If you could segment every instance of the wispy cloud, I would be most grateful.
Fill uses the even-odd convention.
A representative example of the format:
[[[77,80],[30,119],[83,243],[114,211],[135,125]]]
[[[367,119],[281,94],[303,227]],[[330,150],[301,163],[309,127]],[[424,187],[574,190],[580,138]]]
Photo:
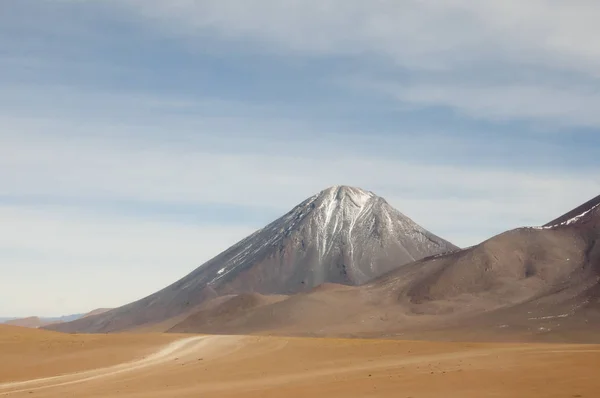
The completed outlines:
[[[451,108],[467,116],[476,118],[501,121],[520,120],[531,120],[543,124],[551,130],[560,127],[564,128],[568,126],[600,127],[600,116],[597,111],[600,106],[600,86],[583,88],[516,85],[508,86],[493,85],[487,86],[474,86],[467,83],[461,86],[457,85],[428,85],[403,86],[392,84],[380,83],[373,86],[401,101],[425,107],[437,106]]]
[[[402,102],[448,107],[478,118],[532,120],[571,126],[600,126],[595,110],[598,104],[600,53],[593,44],[600,36],[596,21],[600,18],[600,5],[586,0],[558,3],[547,0],[486,2],[472,0],[432,1],[297,1],[270,1],[252,2],[207,0],[162,2],[132,0],[123,3],[130,6],[130,10],[169,34],[196,39],[212,35],[226,41],[254,44],[254,51],[275,52],[298,56],[370,58],[411,75],[418,73],[421,80],[438,81],[443,78],[442,85],[406,84],[402,82],[385,82],[398,86],[395,97]],[[573,80],[539,82],[536,75],[549,72],[574,74],[582,86],[571,87]],[[503,84],[498,84],[498,74],[504,75]]]

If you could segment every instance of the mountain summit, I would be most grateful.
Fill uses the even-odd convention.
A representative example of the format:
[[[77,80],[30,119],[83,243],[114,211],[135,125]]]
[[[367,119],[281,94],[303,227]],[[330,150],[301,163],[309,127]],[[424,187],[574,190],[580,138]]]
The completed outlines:
[[[246,293],[277,294],[291,294],[306,291],[324,283],[358,285],[415,260],[457,249],[454,245],[429,232],[392,207],[383,199],[368,191],[348,186],[333,186],[309,198],[278,219],[244,239],[177,282],[146,298],[103,314],[53,328],[68,331],[102,332],[127,329],[139,325],[158,322],[181,314],[208,299],[224,295]]]

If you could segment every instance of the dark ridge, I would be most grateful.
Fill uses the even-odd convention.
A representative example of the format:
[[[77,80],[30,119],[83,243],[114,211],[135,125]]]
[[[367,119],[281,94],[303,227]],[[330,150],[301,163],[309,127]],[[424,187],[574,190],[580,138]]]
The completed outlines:
[[[555,219],[544,225],[544,227],[547,227],[556,225],[571,219],[589,210],[600,203],[600,195],[579,206],[565,214]]]

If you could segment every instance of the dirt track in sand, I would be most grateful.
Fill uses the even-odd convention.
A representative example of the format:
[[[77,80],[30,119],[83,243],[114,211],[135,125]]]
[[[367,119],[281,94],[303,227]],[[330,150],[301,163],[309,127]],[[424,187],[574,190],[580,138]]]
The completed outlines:
[[[159,366],[172,360],[176,360],[181,357],[193,355],[199,351],[204,352],[215,348],[219,343],[211,336],[196,336],[181,339],[170,343],[151,354],[142,358],[112,366],[56,376],[0,384],[0,396],[5,392],[9,392],[13,394],[20,392],[32,393],[34,391],[63,387],[78,384],[119,376],[153,367]]]
[[[62,354],[55,358],[53,373],[42,376],[62,376],[23,382],[24,379],[37,379],[41,376],[30,369],[57,354],[27,355],[30,366],[13,378],[20,383],[9,383],[4,373],[0,373],[4,384],[0,384],[0,396],[65,397],[245,397],[414,397],[595,397],[600,388],[597,367],[600,362],[600,346],[555,344],[483,344],[344,339],[316,339],[246,336],[172,336],[170,341],[159,335],[141,335],[136,337],[149,343],[143,353],[122,343],[125,335],[91,336],[58,335],[42,333],[47,344],[53,339],[91,339],[109,351],[120,345],[123,358],[129,356],[122,364],[108,363],[99,350],[82,350],[66,343],[61,346]],[[13,350],[30,350],[30,337],[12,345]],[[7,369],[7,357],[0,354],[0,370]],[[86,365],[74,373],[72,361],[79,361]],[[98,363],[97,369],[90,370],[89,364]],[[5,345],[0,344],[0,353],[4,354]],[[151,345],[154,355],[148,355]],[[70,361],[60,362],[66,356]]]
[[[160,347],[174,340],[181,339],[181,335],[153,334],[123,334],[107,336],[103,335],[72,335],[13,326],[0,325],[0,383],[46,377],[109,366],[121,363],[153,353]]]

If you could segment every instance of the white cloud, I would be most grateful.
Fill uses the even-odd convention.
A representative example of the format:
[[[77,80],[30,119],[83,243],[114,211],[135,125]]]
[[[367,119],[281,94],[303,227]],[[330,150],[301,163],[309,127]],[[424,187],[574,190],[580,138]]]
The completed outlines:
[[[596,45],[600,37],[600,2],[585,0],[559,2],[548,0],[533,0],[525,2],[518,0],[493,1],[465,0],[435,1],[399,0],[265,0],[253,1],[231,0],[185,0],[163,1],[129,0],[127,9],[168,34],[191,38],[192,43],[211,34],[227,40],[255,42],[257,51],[274,51],[289,54],[327,56],[361,56],[372,61],[373,57],[399,67],[425,74],[421,80],[439,82],[440,86],[424,83],[402,87],[397,98],[408,103],[448,106],[476,118],[529,119],[569,125],[600,126],[596,110],[599,99],[600,47]],[[553,71],[555,77],[539,82],[539,75]],[[583,89],[572,88],[574,75],[582,83]],[[506,82],[497,83],[498,75],[503,75]]]
[[[600,64],[600,49],[594,44],[600,33],[597,21],[600,17],[600,6],[596,1],[582,0],[559,2],[548,0],[532,0],[525,3],[518,0],[508,0],[500,2],[472,0],[427,1],[405,0],[262,0],[254,1],[232,0],[175,0],[170,2],[141,0],[128,0],[130,10],[161,24],[163,28],[178,34],[204,34],[211,31],[226,38],[243,39],[251,38],[276,45],[282,50],[319,54],[358,54],[367,52],[387,56],[402,64],[444,68],[491,58],[543,64],[550,62],[562,67],[584,68],[594,74]]]

